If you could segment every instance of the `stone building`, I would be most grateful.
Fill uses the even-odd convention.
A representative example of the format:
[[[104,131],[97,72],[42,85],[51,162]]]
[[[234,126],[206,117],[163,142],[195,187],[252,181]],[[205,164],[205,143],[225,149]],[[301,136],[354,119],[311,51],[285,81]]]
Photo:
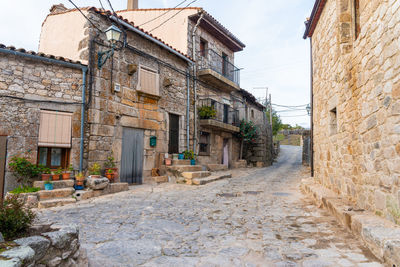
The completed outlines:
[[[316,181],[346,197],[360,208],[372,211],[396,222],[400,222],[400,125],[400,41],[400,2],[392,0],[386,1],[352,0],[317,0],[314,7],[311,18],[307,21],[304,38],[310,37],[312,49],[312,97],[313,101],[312,123],[314,175]]]

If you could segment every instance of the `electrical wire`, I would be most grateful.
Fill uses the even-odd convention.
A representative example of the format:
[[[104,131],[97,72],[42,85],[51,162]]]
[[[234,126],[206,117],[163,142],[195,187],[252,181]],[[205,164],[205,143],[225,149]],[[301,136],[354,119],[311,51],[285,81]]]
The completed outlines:
[[[86,20],[88,20],[98,31],[103,32],[103,31],[98,28],[83,12],[81,10],[72,0],[68,0],[82,15],[82,16],[86,18]]]
[[[188,1],[189,0],[185,0],[179,3],[179,4],[172,8],[167,10],[167,11],[156,17],[139,25],[137,26],[140,27],[149,23],[167,14],[173,10],[177,8],[184,3]]]
[[[194,0],[188,4],[183,8],[176,13],[168,19],[163,22],[159,25],[150,30],[149,33],[150,33],[155,30],[157,29],[173,18],[183,11],[184,9],[188,7],[195,2],[199,0]]]
[[[300,105],[296,106],[292,106],[282,105],[272,103],[273,106],[281,107],[290,108],[295,108],[304,107],[308,105],[309,104]]]
[[[19,97],[8,95],[0,95],[0,98],[8,98],[12,99],[17,100],[34,103],[50,103],[68,105],[80,105],[83,103],[77,102],[66,102],[62,101],[48,100],[30,99]]]
[[[279,116],[282,118],[299,117],[301,117],[310,116],[307,114],[303,114],[305,115],[300,115],[286,116]]]
[[[101,0],[99,0],[99,4],[100,3],[102,9],[105,10]]]

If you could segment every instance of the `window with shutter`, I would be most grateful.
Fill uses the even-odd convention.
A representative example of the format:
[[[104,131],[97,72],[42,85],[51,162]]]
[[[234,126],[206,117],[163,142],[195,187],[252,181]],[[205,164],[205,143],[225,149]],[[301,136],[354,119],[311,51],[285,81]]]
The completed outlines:
[[[158,96],[159,96],[159,75],[157,71],[142,67],[140,67],[139,74],[139,83],[138,90],[147,94]]]
[[[53,111],[42,110],[40,113],[40,119],[39,138],[38,147],[48,147],[71,148],[72,123],[72,113]]]

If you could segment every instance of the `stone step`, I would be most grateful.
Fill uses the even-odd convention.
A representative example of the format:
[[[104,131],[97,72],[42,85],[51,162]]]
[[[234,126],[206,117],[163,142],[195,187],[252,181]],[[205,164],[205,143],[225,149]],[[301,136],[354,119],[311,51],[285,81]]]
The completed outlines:
[[[70,198],[66,198],[52,199],[40,201],[38,203],[38,207],[39,209],[55,207],[60,206],[64,206],[64,205],[76,203],[76,199],[71,197]]]
[[[193,185],[202,185],[213,182],[219,180],[227,178],[231,178],[232,177],[231,173],[222,173],[218,174],[214,174],[211,176],[203,178],[196,178],[191,181]]]
[[[71,196],[75,192],[74,188],[62,188],[60,189],[48,190],[44,190],[38,191],[39,201],[52,199],[56,199],[65,198]]]
[[[172,160],[172,165],[175,166],[187,165],[191,165],[191,161],[189,160]]]
[[[52,181],[54,190],[55,189],[68,188],[75,186],[74,185],[74,180],[61,180],[57,181]],[[40,190],[44,190],[45,188],[44,183],[45,185],[45,181],[34,181],[33,186],[34,187],[38,187],[42,189]]]
[[[196,172],[183,172],[182,175],[184,178],[190,179],[197,178],[202,178],[207,177],[211,175],[211,172],[207,171],[198,171]]]
[[[168,181],[168,176],[154,176],[156,177],[152,177],[153,181],[157,183],[167,183]]]
[[[202,171],[203,169],[203,167],[199,165],[181,165],[179,166],[169,166],[168,165],[167,170],[172,171],[176,171],[180,173],[185,172],[193,172]]]
[[[221,171],[228,170],[228,166],[223,164],[207,164],[206,166],[209,171],[213,172],[217,171]]]

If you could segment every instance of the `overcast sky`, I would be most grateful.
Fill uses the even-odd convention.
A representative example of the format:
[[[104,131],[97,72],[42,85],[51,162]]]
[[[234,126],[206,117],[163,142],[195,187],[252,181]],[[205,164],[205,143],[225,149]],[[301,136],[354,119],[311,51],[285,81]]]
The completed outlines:
[[[309,93],[310,84],[309,63],[309,42],[302,39],[305,27],[304,21],[310,14],[315,0],[249,0],[245,1],[235,0],[198,0],[191,5],[202,7],[218,20],[242,41],[246,44],[245,50],[236,54],[235,63],[239,68],[244,68],[241,72],[241,87],[251,92],[257,97],[265,97],[265,90],[261,89],[254,90],[253,88],[262,87],[268,87],[272,97],[272,103],[281,105],[294,106],[308,104],[310,100]],[[30,50],[37,51],[41,25],[53,4],[61,3],[70,8],[74,7],[66,0],[18,0],[14,1],[2,1],[1,5],[2,13],[0,17],[0,43]],[[280,112],[281,117],[284,123],[297,124],[307,127],[309,126],[309,118],[306,111],[302,110],[294,112]],[[139,8],[146,8],[173,7],[183,0],[139,0]],[[99,0],[73,0],[79,6],[100,6]],[[125,9],[127,0],[111,0],[114,10]],[[104,6],[108,9],[107,0],[102,0]]]

